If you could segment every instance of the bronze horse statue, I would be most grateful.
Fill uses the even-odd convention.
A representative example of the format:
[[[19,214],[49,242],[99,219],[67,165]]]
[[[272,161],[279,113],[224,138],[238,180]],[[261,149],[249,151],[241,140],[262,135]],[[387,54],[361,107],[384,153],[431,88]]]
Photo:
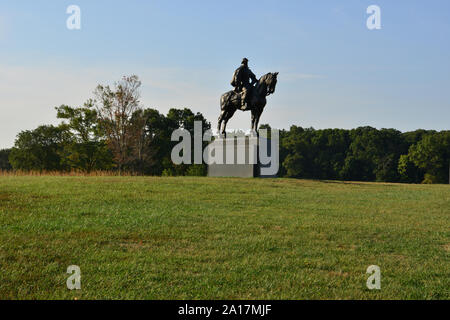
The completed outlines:
[[[225,136],[226,136],[226,126],[228,121],[234,114],[236,110],[247,111],[251,111],[251,130],[255,132],[257,131],[260,117],[267,102],[266,97],[274,93],[277,82],[278,71],[274,73],[269,73],[261,77],[258,81],[255,86],[250,89],[248,107],[244,110],[241,109],[241,94],[235,91],[230,91],[222,95],[220,100],[221,108],[221,113],[218,120],[218,132]],[[223,122],[223,128],[221,127]]]

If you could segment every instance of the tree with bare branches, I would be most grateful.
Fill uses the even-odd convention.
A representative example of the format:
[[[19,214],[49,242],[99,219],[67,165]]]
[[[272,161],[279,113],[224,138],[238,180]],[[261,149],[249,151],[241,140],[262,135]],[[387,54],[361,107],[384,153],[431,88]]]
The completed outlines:
[[[100,85],[96,89],[94,93],[96,98],[96,105],[100,123],[106,137],[109,146],[112,151],[120,173],[126,164],[134,158],[134,141],[136,130],[133,126],[132,116],[136,111],[140,109],[140,90],[141,82],[135,74],[131,76],[124,76],[121,81],[115,83],[113,87]]]

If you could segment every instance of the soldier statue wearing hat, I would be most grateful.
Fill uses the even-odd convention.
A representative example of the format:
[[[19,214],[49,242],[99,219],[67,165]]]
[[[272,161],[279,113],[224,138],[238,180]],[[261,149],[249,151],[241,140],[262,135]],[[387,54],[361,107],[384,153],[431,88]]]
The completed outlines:
[[[231,83],[232,86],[235,87],[235,92],[241,93],[241,110],[246,110],[248,105],[248,100],[249,92],[253,87],[253,86],[257,81],[255,74],[249,69],[248,64],[248,58],[243,58],[241,65],[234,73]]]

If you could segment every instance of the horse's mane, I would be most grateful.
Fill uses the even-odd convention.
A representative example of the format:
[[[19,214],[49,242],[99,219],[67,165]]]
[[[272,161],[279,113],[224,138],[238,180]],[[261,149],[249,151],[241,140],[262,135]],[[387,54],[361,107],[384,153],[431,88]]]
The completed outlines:
[[[272,75],[270,72],[264,75],[259,79],[258,83],[261,84],[269,78],[269,76],[273,76]]]
[[[266,80],[268,80],[271,76],[272,78],[272,73],[268,73],[262,76],[261,77],[258,81],[256,86],[256,90],[259,94],[260,93],[261,89],[263,86],[264,85],[266,85]]]

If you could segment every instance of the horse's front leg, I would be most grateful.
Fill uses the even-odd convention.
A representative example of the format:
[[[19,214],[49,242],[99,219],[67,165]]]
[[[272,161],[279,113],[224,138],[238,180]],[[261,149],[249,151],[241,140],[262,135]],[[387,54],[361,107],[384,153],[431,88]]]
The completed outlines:
[[[262,113],[260,112],[256,115],[255,120],[255,131],[257,132],[259,124],[260,118]]]
[[[224,116],[224,123],[222,131],[222,133],[226,139],[226,127],[229,120],[234,114],[236,110],[236,109],[228,111],[227,111]]]
[[[251,113],[251,127],[252,135],[255,131],[256,133],[256,128],[255,126],[257,118],[257,116],[254,110],[252,110]]]

